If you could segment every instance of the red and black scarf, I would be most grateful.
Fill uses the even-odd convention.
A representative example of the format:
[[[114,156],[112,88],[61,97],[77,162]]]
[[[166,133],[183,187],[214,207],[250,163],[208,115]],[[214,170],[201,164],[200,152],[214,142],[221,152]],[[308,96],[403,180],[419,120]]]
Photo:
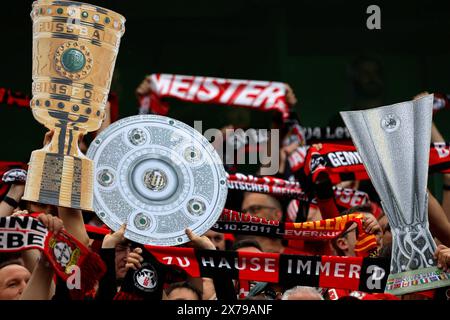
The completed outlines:
[[[227,174],[227,183],[228,189],[242,191],[264,193],[276,196],[290,197],[295,199],[299,203],[299,199],[303,201],[309,201],[308,197],[301,187],[300,183],[269,176],[258,176],[246,175],[239,173],[234,174]],[[370,202],[368,194],[358,190],[333,186],[333,190],[335,197],[336,204],[341,210],[345,210],[355,206],[367,204]],[[316,199],[311,199],[311,203],[316,203]]]
[[[218,232],[229,232],[237,234],[243,234],[263,236],[286,239],[306,240],[317,241],[324,241],[333,239],[339,235],[346,227],[348,223],[361,221],[364,215],[360,213],[355,213],[348,215],[341,216],[336,218],[298,223],[292,222],[282,222],[274,220],[269,220],[248,214],[241,213],[233,210],[224,209],[222,214],[212,229]]]
[[[376,251],[377,247],[376,237],[371,234],[365,234],[363,226],[364,213],[354,213],[329,219],[297,223],[293,222],[282,222],[258,217],[238,212],[231,210],[225,209],[217,222],[211,229],[217,232],[239,234],[243,234],[285,239],[290,240],[325,241],[334,239],[347,229],[351,224],[356,223],[358,230],[358,236],[355,251],[358,256],[367,256],[372,252]]]
[[[300,198],[305,197],[305,194],[301,188],[299,182],[293,182],[286,180],[270,176],[263,176],[259,177],[238,173],[236,174],[227,174],[227,185],[230,190],[236,190],[252,192],[265,193],[273,195],[282,196],[291,196],[296,198]]]
[[[93,290],[96,283],[102,277],[106,270],[106,266],[98,255],[93,252],[64,230],[57,234],[48,231],[40,221],[32,217],[28,216],[0,217],[0,252],[11,252],[24,251],[30,249],[38,249],[44,253],[55,272],[57,276],[65,282],[72,273],[72,267],[77,265],[80,269],[81,285],[81,289],[75,289],[71,290],[70,294],[72,298],[81,299],[89,292]]]
[[[232,210],[224,209],[222,214],[211,229],[217,232],[237,235],[238,234],[261,236],[289,240],[318,241],[320,242],[333,240],[348,229],[353,223],[357,224],[358,231],[357,242],[355,246],[355,253],[359,256],[367,256],[372,255],[377,249],[377,241],[375,235],[365,233],[363,225],[364,214],[358,212],[329,219],[315,221],[299,222],[285,222],[274,220],[270,220],[242,213]],[[90,238],[100,242],[106,234],[110,233],[109,228],[86,225],[86,229]],[[93,247],[100,247],[99,243],[98,244]]]
[[[29,108],[31,99],[28,95],[21,92],[11,90],[11,89],[0,87],[0,104],[5,104],[11,106],[16,106],[20,107]],[[107,99],[110,103],[110,109],[111,123],[119,119],[119,102],[117,94],[111,91]]]
[[[269,220],[231,210],[224,209],[223,213],[211,229],[217,232],[226,233],[262,236],[290,240],[323,241],[328,241],[334,239],[347,230],[350,225],[356,222],[358,230],[358,236],[355,251],[358,256],[367,256],[377,249],[377,243],[375,235],[365,233],[363,226],[364,213],[354,213],[329,219],[299,223],[291,222],[282,222],[274,220]],[[100,240],[111,231],[106,228],[96,227],[86,225],[86,229],[91,239]]]
[[[6,88],[0,87],[0,104],[6,104],[6,105],[22,107],[28,108],[30,105],[30,100],[29,96],[22,93],[23,92],[14,91],[8,88]]]
[[[372,292],[383,292],[385,287],[389,271],[389,263],[388,259],[374,258],[327,256],[310,256],[267,253],[203,250],[189,248],[145,246],[149,253],[161,264],[180,268],[193,277],[207,277],[212,278],[221,276],[233,279],[278,283],[283,286],[290,287],[298,285],[327,288],[334,288]]]
[[[367,180],[369,177],[365,169],[361,158],[353,145],[323,144],[320,150],[315,147],[311,146],[308,150],[304,163],[304,166],[296,165],[297,171],[302,168],[306,176],[310,176],[313,182],[317,179],[318,175],[322,172],[326,172],[334,185],[342,181],[353,180]],[[430,149],[430,158],[429,163],[430,173],[438,172],[445,173],[450,173],[450,143],[432,143]]]
[[[164,97],[170,97],[185,101],[189,101],[195,103],[209,103],[213,104],[237,106],[257,109],[263,111],[275,110],[281,113],[284,119],[289,116],[289,110],[286,100],[287,89],[286,84],[279,82],[248,80],[227,79],[211,77],[179,75],[169,74],[151,74],[150,79],[151,91],[149,95],[140,98],[140,113],[146,113],[150,112],[162,115],[167,115],[168,110],[168,104],[159,100]]]

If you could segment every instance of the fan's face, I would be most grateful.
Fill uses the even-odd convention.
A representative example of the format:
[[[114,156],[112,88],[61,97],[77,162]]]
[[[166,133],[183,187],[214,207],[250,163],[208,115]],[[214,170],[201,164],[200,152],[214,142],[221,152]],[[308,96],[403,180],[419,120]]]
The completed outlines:
[[[167,297],[168,300],[198,300],[198,296],[191,290],[186,288],[177,288],[173,290],[172,290],[168,296]]]
[[[120,244],[116,246],[115,260],[116,268],[116,278],[121,279],[125,277],[127,271],[126,267],[126,263],[127,257],[130,251],[130,249],[129,245],[124,245]]]
[[[0,270],[0,300],[15,300],[19,299],[31,276],[30,272],[24,267],[20,265],[16,264],[12,264],[4,267]]]

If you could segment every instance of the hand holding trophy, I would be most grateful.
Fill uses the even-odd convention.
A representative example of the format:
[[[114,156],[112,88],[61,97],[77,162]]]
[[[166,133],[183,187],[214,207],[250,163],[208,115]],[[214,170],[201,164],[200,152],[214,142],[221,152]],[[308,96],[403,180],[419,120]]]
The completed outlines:
[[[91,5],[72,1],[59,1],[41,0],[34,2],[31,17],[33,21],[33,77],[31,106],[35,119],[54,132],[51,142],[42,149],[33,151],[30,159],[27,183],[23,199],[41,203],[86,210],[92,210],[93,192],[93,162],[79,151],[78,136],[98,129],[102,122],[121,37],[124,33],[124,17],[112,11]]]

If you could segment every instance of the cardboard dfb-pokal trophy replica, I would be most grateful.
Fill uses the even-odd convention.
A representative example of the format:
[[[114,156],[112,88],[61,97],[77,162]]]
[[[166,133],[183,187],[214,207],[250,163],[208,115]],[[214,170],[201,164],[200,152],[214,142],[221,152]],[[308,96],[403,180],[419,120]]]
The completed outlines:
[[[342,117],[351,135],[355,145],[373,184],[381,199],[383,209],[388,218],[393,238],[390,274],[384,292],[401,295],[450,285],[450,273],[444,272],[436,267],[436,261],[433,256],[436,245],[429,230],[428,215],[428,200],[427,189],[429,154],[432,118],[433,95],[428,95],[420,99],[362,111],[341,112]]]
[[[32,152],[29,167],[28,177],[23,199],[41,203],[86,210],[92,210],[93,194],[93,162],[80,152],[78,144],[79,136],[98,129],[103,121],[112,77],[121,37],[124,33],[125,18],[115,12],[99,7],[79,2],[39,0],[34,2],[31,14],[33,29],[32,95],[31,106],[33,114],[37,121],[54,131],[51,142],[43,148]]]

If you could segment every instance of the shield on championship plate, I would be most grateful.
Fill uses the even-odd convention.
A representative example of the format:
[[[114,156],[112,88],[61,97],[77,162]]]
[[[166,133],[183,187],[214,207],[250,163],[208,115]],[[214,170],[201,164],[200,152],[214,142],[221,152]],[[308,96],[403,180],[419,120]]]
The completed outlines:
[[[203,234],[212,227],[221,214],[227,197],[226,175],[221,159],[209,141],[193,128],[177,120],[162,116],[152,115],[139,115],[126,118],[114,123],[101,133],[91,144],[87,154],[94,162],[94,210],[101,220],[113,230],[118,230],[123,223],[127,223],[126,238],[142,244],[170,246],[183,244],[189,241],[184,229],[189,228],[196,234]]]

